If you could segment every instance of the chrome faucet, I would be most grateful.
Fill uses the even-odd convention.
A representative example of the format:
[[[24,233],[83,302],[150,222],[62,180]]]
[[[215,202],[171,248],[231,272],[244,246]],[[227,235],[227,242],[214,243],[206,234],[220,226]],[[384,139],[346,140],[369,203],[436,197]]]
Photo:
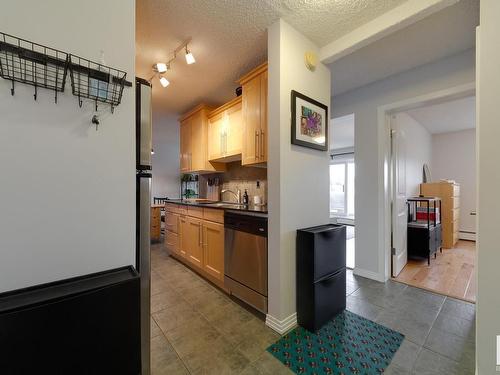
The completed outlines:
[[[236,199],[238,204],[241,204],[241,191],[238,189],[236,194],[234,191],[228,189],[225,189],[221,190],[221,199],[223,195],[225,192],[233,194]]]

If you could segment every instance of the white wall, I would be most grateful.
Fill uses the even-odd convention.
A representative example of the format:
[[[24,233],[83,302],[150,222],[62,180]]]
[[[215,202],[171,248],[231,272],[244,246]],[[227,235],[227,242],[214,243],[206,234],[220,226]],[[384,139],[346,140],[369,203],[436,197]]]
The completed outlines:
[[[498,195],[500,188],[500,176],[498,163],[500,159],[500,148],[498,142],[500,138],[500,127],[498,126],[500,89],[500,51],[498,47],[498,35],[500,35],[500,2],[496,0],[482,0],[480,4],[480,27],[478,40],[477,110],[478,184],[477,188],[478,220],[477,283],[478,287],[476,309],[476,366],[478,375],[487,375],[496,373],[497,358],[496,335],[500,335],[500,299],[498,289],[500,282],[499,266],[500,262],[498,217],[500,210],[500,202]]]
[[[387,249],[384,233],[386,224],[385,201],[385,192],[384,187],[387,182],[387,177],[384,173],[387,162],[385,153],[387,145],[385,126],[378,122],[378,108],[388,104],[475,81],[474,51],[470,50],[463,53],[432,63],[422,66],[332,98],[333,117],[343,116],[351,113],[355,113],[356,183],[356,272],[365,276],[384,280],[388,275],[388,267],[383,255]]]
[[[269,261],[269,306],[268,325],[270,316],[280,321],[296,313],[295,276],[295,242],[297,229],[314,225],[329,223],[329,153],[291,145],[290,106],[292,88],[327,105],[330,100],[330,73],[327,67],[320,63],[314,72],[309,71],[304,65],[304,52],[309,51],[319,52],[315,45],[285,22],[281,20],[269,27],[268,34],[269,89],[268,109],[269,141],[268,177],[269,185]]]
[[[405,112],[401,112],[394,115],[398,128],[404,132],[406,141],[405,147],[406,161],[406,197],[414,197],[420,195],[420,185],[423,181],[423,165],[427,164],[430,166],[432,158],[432,137],[425,127],[424,127]]]
[[[476,211],[476,129],[470,129],[468,130],[432,135],[432,154],[431,175],[433,180],[437,181],[441,179],[452,179],[456,181],[460,184],[460,208],[459,227],[460,231],[476,232],[476,223],[475,216],[471,216],[469,212]]]
[[[77,98],[71,94],[70,82],[66,82],[66,89],[55,105],[53,92],[39,88],[37,102],[33,100],[33,87],[16,83],[15,97],[10,95],[10,82],[0,79],[0,169],[2,173],[0,188],[0,292],[135,263],[135,101],[133,88],[125,88],[122,102],[112,115],[108,106],[100,106],[101,124],[98,131],[89,123],[94,112],[92,103],[87,103],[80,109]],[[107,64],[126,71],[128,80],[134,81],[135,35],[135,4],[133,0],[84,1],[32,0],[4,0],[0,14],[1,31],[98,61],[102,49]]]
[[[153,174],[152,185],[152,198],[157,197],[180,198],[180,162],[179,158],[180,150],[180,130],[177,116],[172,116],[160,114],[156,114],[153,108],[153,148],[155,153],[152,157],[152,170]]]

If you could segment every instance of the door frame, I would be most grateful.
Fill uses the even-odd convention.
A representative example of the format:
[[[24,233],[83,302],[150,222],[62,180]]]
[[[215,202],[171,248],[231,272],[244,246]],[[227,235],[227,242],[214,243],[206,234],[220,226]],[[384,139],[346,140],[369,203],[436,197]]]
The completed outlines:
[[[383,173],[379,175],[379,184],[382,188],[379,198],[382,203],[382,209],[379,215],[379,233],[384,233],[380,238],[378,246],[379,252],[378,256],[379,262],[378,269],[384,272],[377,277],[381,281],[387,281],[391,276],[391,249],[392,245],[391,241],[392,233],[392,208],[391,210],[392,196],[391,161],[391,129],[390,116],[396,113],[416,108],[440,103],[465,97],[476,95],[476,82],[469,83],[430,93],[411,98],[378,107],[378,123],[379,129],[384,129],[379,134],[379,143],[382,151],[379,155],[379,162],[382,167]]]

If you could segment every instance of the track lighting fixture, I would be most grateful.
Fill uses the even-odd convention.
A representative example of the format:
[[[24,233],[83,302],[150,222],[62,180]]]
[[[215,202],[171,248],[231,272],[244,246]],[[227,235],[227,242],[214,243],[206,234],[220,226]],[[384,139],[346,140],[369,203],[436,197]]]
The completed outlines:
[[[171,63],[177,58],[177,54],[184,49],[185,51],[185,58],[188,65],[194,64],[196,61],[192,53],[188,48],[188,44],[192,41],[190,37],[189,39],[185,41],[180,45],[173,51],[173,57],[165,63],[159,62],[153,65],[154,74],[151,78],[150,81],[156,76],[158,76],[160,83],[163,87],[167,87],[170,83],[164,75],[170,68]]]

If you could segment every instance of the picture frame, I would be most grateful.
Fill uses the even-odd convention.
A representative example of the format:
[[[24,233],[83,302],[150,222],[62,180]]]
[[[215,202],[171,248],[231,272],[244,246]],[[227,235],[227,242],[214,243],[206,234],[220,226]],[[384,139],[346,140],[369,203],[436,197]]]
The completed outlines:
[[[328,151],[328,106],[325,105],[309,97],[292,89],[291,94],[291,143],[297,145],[323,151]]]

